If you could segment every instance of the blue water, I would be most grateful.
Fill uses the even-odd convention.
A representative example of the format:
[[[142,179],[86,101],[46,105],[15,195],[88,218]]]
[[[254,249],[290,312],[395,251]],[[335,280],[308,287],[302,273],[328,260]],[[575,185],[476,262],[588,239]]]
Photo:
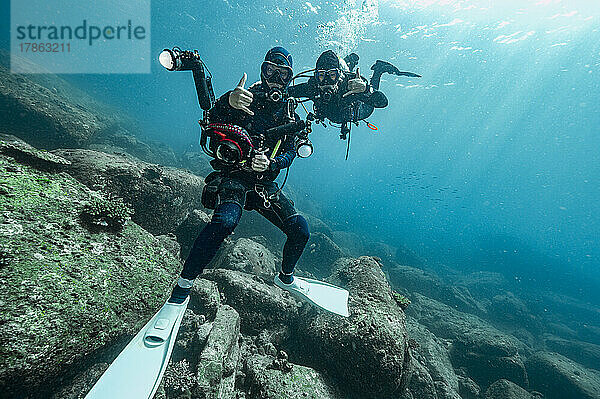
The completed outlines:
[[[344,1],[340,2],[266,1],[198,1],[158,2],[152,3],[152,49],[156,57],[164,47],[196,48],[212,72],[217,96],[234,86],[245,71],[251,81],[258,80],[260,63],[265,52],[274,45],[283,45],[293,53],[296,71],[313,67],[318,54],[330,47],[344,55],[353,50],[361,56],[360,67],[367,77],[376,58],[391,61],[401,69],[424,75],[421,79],[385,76],[381,86],[391,104],[368,119],[380,128],[372,132],[363,124],[353,130],[349,161],[344,160],[346,142],[339,140],[337,129],[316,127],[312,135],[316,151],[312,158],[295,161],[288,183],[296,192],[317,204],[322,217],[334,223],[336,229],[354,231],[397,246],[407,246],[426,258],[463,270],[494,269],[519,278],[545,278],[557,284],[583,285],[582,295],[598,292],[600,252],[600,3],[592,1],[525,0],[519,1]],[[198,133],[197,119],[201,117],[190,74],[166,72],[154,59],[151,75],[73,75],[65,77],[106,101],[123,107],[142,121],[148,136],[165,142],[180,150],[194,142]],[[5,32],[0,45],[8,43]]]

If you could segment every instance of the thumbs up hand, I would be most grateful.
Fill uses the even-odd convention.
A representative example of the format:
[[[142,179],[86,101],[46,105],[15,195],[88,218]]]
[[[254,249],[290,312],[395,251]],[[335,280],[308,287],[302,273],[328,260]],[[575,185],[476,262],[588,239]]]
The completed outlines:
[[[230,106],[236,109],[244,111],[250,115],[254,115],[254,112],[248,108],[253,100],[253,94],[249,91],[244,88],[245,82],[246,84],[247,75],[248,74],[244,73],[240,81],[234,90],[230,94],[228,99]]]
[[[346,97],[352,94],[362,93],[367,90],[367,84],[365,80],[360,76],[359,68],[357,68],[356,73],[356,77],[352,79],[348,80],[348,91],[341,97]]]

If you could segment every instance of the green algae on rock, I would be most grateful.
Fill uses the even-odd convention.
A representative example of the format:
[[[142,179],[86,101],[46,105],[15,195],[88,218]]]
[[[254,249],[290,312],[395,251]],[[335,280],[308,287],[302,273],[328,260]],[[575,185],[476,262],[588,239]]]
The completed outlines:
[[[411,303],[410,299],[403,295],[395,291],[392,291],[392,296],[395,301],[402,310],[406,310],[407,308]]]
[[[252,356],[247,360],[245,370],[247,375],[246,381],[248,392],[247,397],[254,399],[286,398],[293,399],[336,399],[340,397],[336,392],[328,380],[319,372],[311,368],[299,365],[295,365],[288,371],[283,371],[272,368],[272,357],[257,354]]]
[[[34,397],[47,397],[51,388],[47,382],[60,380],[86,361],[86,356],[103,346],[112,344],[118,338],[136,331],[163,301],[180,267],[179,261],[160,245],[157,239],[129,220],[119,234],[104,232],[92,233],[79,224],[79,214],[84,204],[92,199],[95,194],[65,173],[54,174],[37,170],[19,163],[7,156],[0,155],[0,186],[7,188],[0,195],[0,256],[3,265],[0,269],[0,334],[4,341],[0,358],[0,384],[8,395],[30,395]]]

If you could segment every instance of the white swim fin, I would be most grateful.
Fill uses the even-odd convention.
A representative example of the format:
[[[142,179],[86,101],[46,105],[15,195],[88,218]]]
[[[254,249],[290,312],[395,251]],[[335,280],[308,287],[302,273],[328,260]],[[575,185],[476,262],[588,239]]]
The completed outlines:
[[[290,284],[284,284],[277,274],[274,279],[276,286],[288,291],[301,299],[309,302],[323,309],[345,317],[349,317],[348,304],[349,292],[344,289],[322,281],[294,276],[294,281]]]
[[[90,399],[151,399],[155,394],[168,364],[182,319],[190,299],[188,297],[181,305],[167,302],[139,332],[112,363],[96,383],[85,398]]]

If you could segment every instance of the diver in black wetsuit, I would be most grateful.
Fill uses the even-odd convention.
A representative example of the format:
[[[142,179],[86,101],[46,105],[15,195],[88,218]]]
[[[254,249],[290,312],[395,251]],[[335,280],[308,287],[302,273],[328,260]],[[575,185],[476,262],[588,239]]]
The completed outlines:
[[[249,165],[232,165],[215,158],[211,163],[215,171],[205,178],[206,187],[202,197],[204,207],[215,210],[211,220],[199,234],[186,261],[178,283],[174,288],[169,303],[183,303],[189,294],[194,280],[213,258],[225,238],[232,233],[239,222],[243,209],[256,210],[285,233],[287,238],[283,251],[282,269],[278,277],[284,284],[303,284],[293,278],[294,268],[309,238],[309,229],[306,220],[296,212],[294,205],[279,189],[274,181],[281,170],[289,167],[296,155],[293,136],[268,137],[267,130],[300,120],[295,111],[295,102],[288,101],[286,90],[292,78],[292,58],[288,51],[281,47],[275,47],[268,52],[261,67],[261,81],[245,89],[246,73],[235,89],[222,95],[208,114],[208,120],[212,123],[221,123],[232,129],[243,128],[253,141],[259,138],[263,141],[262,146],[266,151],[261,154],[254,155]]]
[[[389,104],[384,92],[379,91],[380,80],[383,73],[388,73],[400,76],[420,77],[421,76],[410,72],[403,72],[388,62],[379,60],[371,67],[373,74],[369,81],[361,76],[358,68],[352,72],[358,63],[359,57],[353,52],[342,60],[331,50],[327,50],[320,55],[317,61],[314,74],[307,82],[289,87],[288,92],[291,97],[300,98],[307,98],[313,101],[315,114],[318,120],[327,119],[332,122],[339,123],[343,126],[350,122],[356,122],[368,118],[373,112],[375,108],[384,108]]]

